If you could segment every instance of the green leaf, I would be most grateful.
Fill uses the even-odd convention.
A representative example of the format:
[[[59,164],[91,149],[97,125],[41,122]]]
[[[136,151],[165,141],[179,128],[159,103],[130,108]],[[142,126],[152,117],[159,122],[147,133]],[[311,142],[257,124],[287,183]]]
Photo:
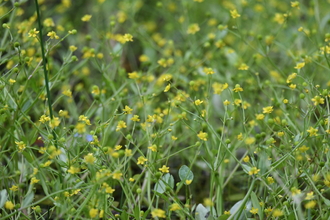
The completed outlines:
[[[123,211],[125,212],[122,212],[120,216],[122,220],[123,219],[129,219],[129,217],[127,213],[128,212]]]
[[[224,215],[226,214],[222,215],[217,219],[220,220],[226,220],[231,216],[229,215]]]
[[[2,208],[7,200],[7,194],[8,196],[7,191],[8,190],[4,189],[0,191],[0,208]]]
[[[210,211],[201,204],[198,204],[196,208],[195,217],[196,220],[204,220],[208,219],[209,213]]]
[[[252,207],[252,205],[250,201],[248,201],[245,205],[243,204],[244,200],[241,200],[234,204],[234,205],[230,210],[231,215],[233,215],[235,216],[234,219],[241,220],[245,220],[246,218],[246,212],[248,212]],[[241,213],[240,215],[238,214]]]
[[[168,186],[173,189],[174,185],[174,179],[172,175],[167,173],[168,174],[166,174],[160,179],[159,179],[154,188],[155,191],[161,194],[165,192],[166,190],[166,186]]]
[[[242,166],[244,172],[248,174],[251,169],[251,167],[245,164],[240,165]]]
[[[257,197],[255,193],[256,192],[251,192],[251,199],[253,207],[258,209],[258,214],[261,220],[262,218],[263,220],[263,213]]]
[[[191,182],[194,178],[193,172],[190,170],[188,166],[184,165],[179,169],[179,177],[182,182],[187,185],[186,182],[186,180],[191,180]]]
[[[7,101],[6,102],[9,106],[11,108],[15,110],[16,112],[17,108],[17,105],[14,98],[13,98],[6,88],[2,91],[4,91],[4,96]]]
[[[34,198],[34,192],[31,192],[27,194],[24,199],[22,203],[22,207],[29,207],[29,206],[32,202]]]

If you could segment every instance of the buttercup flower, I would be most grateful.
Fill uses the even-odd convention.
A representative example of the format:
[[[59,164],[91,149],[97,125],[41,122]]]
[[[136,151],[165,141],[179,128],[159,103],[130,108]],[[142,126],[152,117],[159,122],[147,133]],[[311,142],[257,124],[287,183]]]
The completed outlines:
[[[235,19],[241,16],[237,11],[236,9],[232,10],[230,12],[231,17]]]

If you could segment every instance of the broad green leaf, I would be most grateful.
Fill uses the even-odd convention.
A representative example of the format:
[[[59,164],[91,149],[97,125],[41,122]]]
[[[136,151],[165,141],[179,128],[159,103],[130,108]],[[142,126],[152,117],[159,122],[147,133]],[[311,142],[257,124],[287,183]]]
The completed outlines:
[[[186,182],[186,180],[192,181],[194,178],[193,172],[190,170],[188,166],[184,165],[179,169],[179,177],[182,182],[187,185]]]
[[[230,210],[231,215],[235,215],[235,218],[233,219],[242,220],[246,220],[245,215],[244,211],[245,212],[249,211],[252,207],[252,205],[250,201],[245,204],[244,206],[243,201],[244,200],[241,200],[236,203],[235,204]],[[239,215],[238,217],[238,213],[242,213]]]
[[[32,202],[34,198],[34,194],[35,193],[31,192],[27,194],[24,199],[22,203],[22,207],[29,207]]]
[[[253,207],[258,209],[258,214],[261,220],[262,218],[263,220],[263,212],[260,205],[257,197],[255,193],[253,192],[251,192],[251,199]]]
[[[210,211],[201,204],[198,204],[196,208],[195,215],[195,219],[198,220],[204,220],[208,219],[209,213]]]
[[[168,186],[172,188],[174,187],[174,179],[172,175],[167,173],[163,177],[159,179],[154,188],[155,191],[161,194],[165,192],[166,190],[166,186]]]
[[[220,220],[226,220],[231,216],[229,215],[222,215],[217,219]]]
[[[245,164],[240,165],[242,166],[244,172],[248,174],[251,169],[251,167]]]
[[[14,98],[12,96],[8,91],[6,88],[2,91],[4,91],[4,97],[5,97],[7,101],[6,100],[6,104],[8,104],[10,108],[14,109],[16,112],[17,108],[17,105]]]
[[[8,190],[4,189],[0,191],[0,208],[2,208],[7,200],[7,194],[8,196],[7,191]]]

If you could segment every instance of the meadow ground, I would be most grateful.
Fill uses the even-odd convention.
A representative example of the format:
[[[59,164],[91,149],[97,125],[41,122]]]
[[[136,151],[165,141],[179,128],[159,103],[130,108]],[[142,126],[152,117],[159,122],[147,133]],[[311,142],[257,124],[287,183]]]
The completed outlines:
[[[279,0],[180,0],[96,0],[26,1],[0,0],[0,75],[0,220],[11,219],[239,219],[329,219],[330,193],[329,149],[330,119],[330,23],[330,0],[293,1]]]

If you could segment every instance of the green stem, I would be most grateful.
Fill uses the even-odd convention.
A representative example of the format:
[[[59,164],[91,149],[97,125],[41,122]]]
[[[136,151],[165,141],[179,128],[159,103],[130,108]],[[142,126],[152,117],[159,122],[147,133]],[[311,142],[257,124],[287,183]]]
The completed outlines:
[[[36,9],[37,15],[38,24],[39,28],[39,40],[41,48],[42,56],[43,69],[44,73],[46,90],[48,102],[49,114],[52,121],[54,119],[53,114],[52,108],[52,104],[49,86],[48,72],[46,66],[47,63],[46,62],[45,50],[42,38],[43,38],[42,27],[39,7],[38,0],[35,0]],[[62,183],[63,181],[62,174],[62,170],[61,166],[57,163],[56,164],[57,168],[59,177],[61,181]],[[52,133],[54,140],[54,144],[57,149],[58,147],[57,140],[57,136],[55,130],[55,128],[52,129]]]
[[[46,91],[47,95],[49,112],[51,120],[53,119],[52,103],[51,98],[49,86],[48,72],[46,66],[47,65],[46,62],[45,50],[42,38],[43,38],[42,27],[40,13],[39,7],[38,0],[35,0],[36,10],[37,14],[37,18],[39,29],[39,41],[40,43],[42,56],[43,68],[45,80]],[[53,128],[52,134],[53,133],[54,138],[56,147],[57,147],[57,137],[55,132]]]

